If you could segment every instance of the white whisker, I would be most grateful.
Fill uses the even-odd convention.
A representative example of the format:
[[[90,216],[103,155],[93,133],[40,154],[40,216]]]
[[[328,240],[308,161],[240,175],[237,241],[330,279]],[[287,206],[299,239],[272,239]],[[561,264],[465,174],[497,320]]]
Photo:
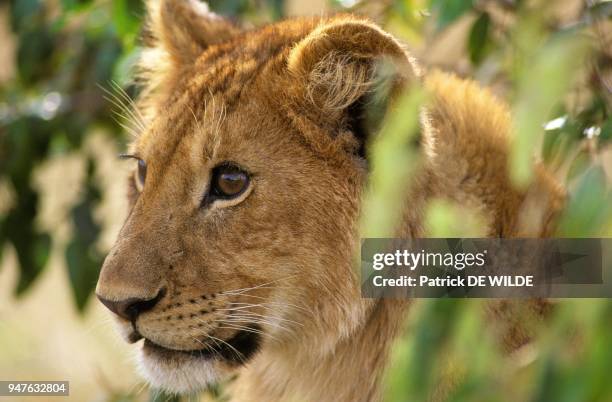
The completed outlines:
[[[263,337],[265,337],[278,341],[278,339],[270,334],[260,331],[258,331],[250,327],[248,327],[237,325],[226,324],[226,326],[220,326],[217,328],[226,329],[231,329],[236,330],[253,333],[260,335]]]
[[[105,88],[100,86],[104,92],[108,94],[108,96],[104,96],[104,99],[111,103],[115,107],[119,110],[112,111],[121,117],[141,131],[145,130],[144,122],[143,124],[129,106],[127,106],[114,94]],[[127,116],[123,114],[124,112]]]
[[[220,292],[222,294],[238,294],[247,291],[264,288],[268,285],[281,281],[286,280],[290,278],[295,277],[295,275],[291,275],[286,277],[281,278],[258,285],[251,287],[237,289],[233,289]],[[270,288],[277,288],[276,286],[274,287],[267,287]]]
[[[146,120],[137,105],[134,101],[120,85],[113,80],[111,80],[111,85],[113,85],[119,92],[128,103],[138,116],[138,121],[143,129],[146,127]]]

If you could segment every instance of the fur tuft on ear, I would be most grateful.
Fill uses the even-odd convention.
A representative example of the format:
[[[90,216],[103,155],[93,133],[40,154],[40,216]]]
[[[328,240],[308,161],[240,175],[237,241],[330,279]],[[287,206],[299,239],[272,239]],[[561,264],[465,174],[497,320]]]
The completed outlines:
[[[392,63],[397,74],[395,78],[402,80],[408,80],[418,75],[417,68],[407,53],[393,37],[372,23],[349,17],[344,20],[338,20],[318,27],[292,49],[287,62],[289,71],[304,84],[303,88],[310,99],[318,106],[327,111],[347,108],[360,98],[363,94],[371,89],[374,81],[374,74],[378,63],[385,61]]]
[[[371,111],[380,105],[373,105],[374,93],[379,89],[385,89],[388,95],[410,83],[418,81],[420,74],[414,61],[397,41],[390,35],[372,23],[350,16],[322,23],[291,49],[287,59],[287,65],[291,82],[289,90],[298,112],[291,116],[298,126],[311,125],[307,120],[323,128],[322,132],[335,133],[347,144],[337,145],[361,157],[366,157],[365,147],[373,131],[377,129],[370,119]],[[313,143],[324,141],[320,138],[309,142]],[[383,106],[383,114],[387,106]]]
[[[209,11],[208,5],[198,0],[153,0],[148,3],[149,27],[152,35],[158,43],[171,57],[173,62],[177,65],[191,63],[209,46],[226,41],[239,32],[239,29],[223,18]]]

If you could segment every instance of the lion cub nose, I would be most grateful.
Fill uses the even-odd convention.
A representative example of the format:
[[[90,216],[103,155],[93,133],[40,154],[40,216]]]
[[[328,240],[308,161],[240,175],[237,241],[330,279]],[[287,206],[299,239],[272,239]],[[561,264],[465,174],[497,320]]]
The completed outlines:
[[[162,288],[155,297],[149,299],[131,298],[115,301],[106,299],[98,294],[96,294],[101,303],[114,313],[123,318],[129,321],[135,321],[139,315],[153,308],[164,296],[166,292],[166,288]]]

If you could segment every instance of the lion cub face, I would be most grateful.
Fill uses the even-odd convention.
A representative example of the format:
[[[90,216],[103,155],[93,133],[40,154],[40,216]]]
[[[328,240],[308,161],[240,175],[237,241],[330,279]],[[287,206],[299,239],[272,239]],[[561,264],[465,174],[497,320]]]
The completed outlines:
[[[313,345],[313,353],[323,353],[359,325],[365,309],[352,263],[360,193],[366,173],[360,149],[363,145],[346,110],[366,89],[363,82],[337,81],[333,78],[366,79],[371,69],[370,61],[382,51],[395,56],[404,54],[390,38],[366,23],[345,19],[326,22],[289,21],[244,34],[195,2],[166,1],[149,5],[154,46],[143,54],[142,65],[149,71],[141,109],[143,131],[129,150],[135,166],[130,182],[131,211],[103,267],[96,292],[101,301],[114,313],[128,342],[140,341],[140,370],[154,385],[178,392],[193,392],[232,372],[268,350],[298,343]],[[342,43],[358,47],[359,60],[351,63]],[[329,58],[338,49],[342,64]],[[340,75],[334,68],[346,69]]]
[[[133,203],[131,211],[114,247],[105,261],[97,294],[117,315],[130,341],[144,338],[141,363],[146,373],[157,382],[172,388],[183,378],[198,376],[197,382],[208,383],[222,373],[247,363],[265,343],[282,341],[295,336],[307,324],[317,299],[328,297],[318,294],[319,282],[331,275],[329,269],[338,264],[331,247],[346,238],[348,229],[333,227],[334,201],[350,195],[334,184],[334,170],[317,167],[317,161],[307,149],[289,136],[274,122],[244,118],[264,114],[264,104],[249,100],[231,110],[222,101],[222,95],[209,97],[205,110],[186,97],[156,119],[135,143],[131,152],[136,167],[130,181]],[[191,389],[191,381],[177,386],[180,391]],[[333,292],[346,293],[339,286]]]

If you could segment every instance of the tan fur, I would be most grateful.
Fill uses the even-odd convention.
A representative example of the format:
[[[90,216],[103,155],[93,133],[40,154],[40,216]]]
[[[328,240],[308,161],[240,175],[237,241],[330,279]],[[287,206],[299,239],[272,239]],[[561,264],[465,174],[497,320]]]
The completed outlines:
[[[478,208],[487,216],[490,236],[549,235],[554,216],[562,206],[563,193],[541,168],[533,188],[518,192],[507,179],[507,160],[510,123],[508,110],[476,84],[439,72],[422,73],[395,39],[367,20],[350,16],[289,20],[245,33],[190,1],[169,0],[149,4],[151,44],[141,59],[144,89],[140,102],[145,128],[130,149],[148,164],[146,182],[140,194],[132,186],[131,211],[101,272],[96,294],[108,300],[154,297],[162,287],[168,292],[152,309],[140,315],[134,325],[143,336],[166,348],[191,351],[228,339],[250,320],[259,323],[264,334],[259,352],[242,367],[219,360],[202,362],[187,355],[165,360],[143,353],[141,366],[151,383],[180,393],[197,390],[218,379],[239,374],[230,391],[234,401],[374,401],[380,399],[380,381],[390,346],[399,333],[408,302],[361,299],[358,275],[352,263],[359,237],[357,229],[361,197],[368,173],[366,164],[356,153],[364,140],[352,133],[347,108],[371,90],[377,62],[389,59],[398,69],[393,86],[423,85],[433,98],[422,123],[424,166],[410,195],[399,236],[422,236],[420,217],[426,201],[433,197],[444,197]],[[246,168],[252,176],[250,189],[235,200],[221,201],[202,209],[200,202],[208,187],[212,168],[228,160]],[[529,198],[542,207],[539,225],[525,225],[520,211]],[[509,309],[495,301],[489,310],[495,317]],[[231,317],[228,309],[241,313],[240,320]],[[129,322],[119,322],[129,332]]]

